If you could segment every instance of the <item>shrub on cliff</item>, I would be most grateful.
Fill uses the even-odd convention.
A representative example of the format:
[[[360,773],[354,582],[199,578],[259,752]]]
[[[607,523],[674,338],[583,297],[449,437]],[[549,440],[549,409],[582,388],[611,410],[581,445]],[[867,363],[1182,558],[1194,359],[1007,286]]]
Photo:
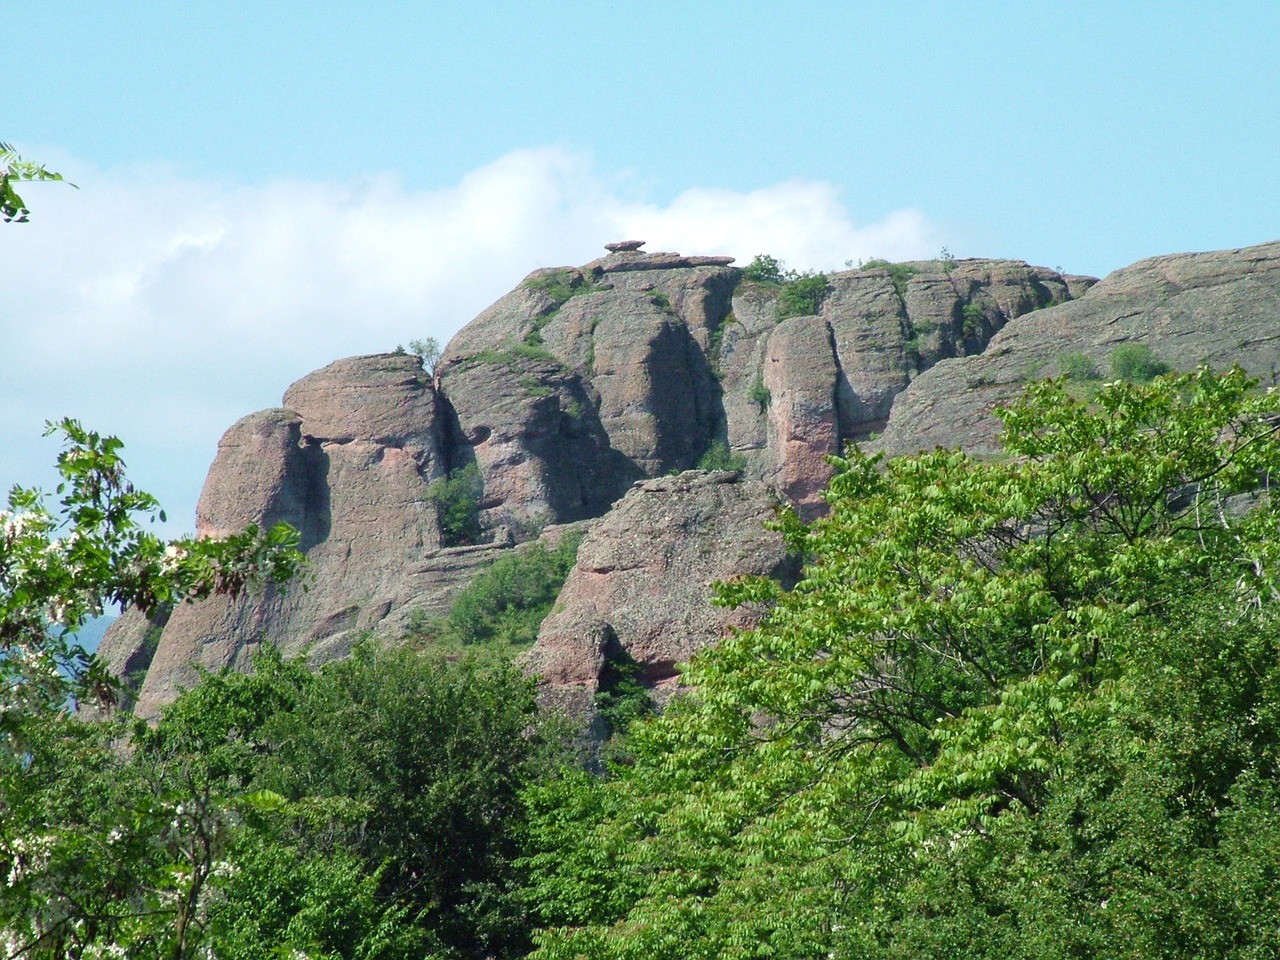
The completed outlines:
[[[482,533],[480,523],[480,498],[484,489],[478,466],[473,462],[451,472],[446,476],[436,481],[428,488],[427,499],[435,506],[445,546],[456,546],[478,543]]]
[[[1117,379],[1135,383],[1145,383],[1170,371],[1170,366],[1156,356],[1153,350],[1147,344],[1132,343],[1119,346],[1111,354],[1110,365],[1113,376]]]
[[[818,312],[829,288],[828,278],[824,273],[800,272],[785,269],[782,261],[765,254],[759,254],[743,269],[743,280],[779,287],[776,309],[776,319],[780,320],[795,316],[813,315]]]
[[[535,641],[542,622],[550,611],[574,563],[581,534],[571,533],[565,535],[553,550],[538,543],[526,544],[500,557],[488,568],[476,576],[459,594],[437,631],[428,630],[439,644],[468,646],[492,644],[507,650],[525,648]]]

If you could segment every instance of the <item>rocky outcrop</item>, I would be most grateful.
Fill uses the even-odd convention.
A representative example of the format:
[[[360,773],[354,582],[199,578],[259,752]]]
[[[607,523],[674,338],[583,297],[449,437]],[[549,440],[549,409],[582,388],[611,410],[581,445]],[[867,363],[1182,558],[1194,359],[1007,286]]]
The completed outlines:
[[[882,425],[897,394],[941,358],[977,352],[1012,316],[1065,298],[1086,283],[1011,261],[934,262],[863,269],[834,275],[813,315],[782,318],[781,286],[746,282],[730,258],[643,252],[641,241],[619,241],[606,256],[582,266],[536,271],[455,336],[429,378],[412,356],[381,355],[340,360],[289,387],[281,408],[249,415],[225,434],[197,508],[199,535],[222,535],[253,524],[292,523],[310,563],[306,590],[270,591],[232,603],[218,598],[174,609],[167,625],[130,629],[128,619],[104,642],[104,655],[138,675],[149,660],[138,711],[150,715],[197,678],[197,667],[242,666],[264,640],[319,662],[342,655],[366,631],[394,632],[415,614],[438,613],[495,551],[533,536],[543,526],[601,517],[636,482],[690,469],[717,440],[744,460],[754,507],[747,509],[724,481],[690,487],[751,517],[728,536],[748,544],[769,490],[812,515],[830,471],[825,457]],[[428,490],[433,482],[470,463],[478,467],[484,544],[447,547]],[[718,634],[722,619],[690,619],[659,653],[632,636],[671,628],[654,606],[658,627],[640,628],[640,612],[607,620],[619,644],[645,665],[651,678]],[[686,583],[702,601],[706,582],[741,569],[711,564]],[[674,589],[673,583],[638,574],[639,592]],[[632,496],[676,496],[664,479]],[[706,549],[697,532],[689,549]]]
[[[442,549],[440,525],[426,494],[431,483],[447,472],[450,429],[446,411],[416,357],[384,355],[341,360],[300,380],[285,393],[285,407],[246,416],[225,433],[197,506],[197,530],[202,537],[236,531],[251,523],[269,525],[283,520],[298,528],[309,563],[305,581],[284,593],[271,588],[233,602],[220,597],[177,607],[164,625],[138,694],[138,713],[149,716],[198,678],[197,668],[243,667],[261,642],[272,641],[288,655],[305,653],[314,663],[344,655],[356,636],[379,625],[394,610],[430,602],[432,592],[450,586],[425,583],[413,573]],[[139,663],[142,636],[126,619],[103,640],[103,656],[125,665]]]
[[[830,475],[825,457],[884,428],[894,399],[915,377],[942,359],[980,352],[1008,319],[1067,299],[1089,282],[1011,260],[929,261],[867,268],[832,275],[820,305],[810,317],[787,317],[780,307],[783,285],[750,282],[724,258],[642,252],[636,240],[610,244],[610,254],[583,266],[536,271],[453,338],[440,362],[440,380],[484,473],[490,522],[538,516],[557,522],[591,515],[598,505],[573,492],[554,504],[547,490],[591,491],[609,501],[634,480],[693,467],[716,440],[745,459],[747,476],[765,482],[811,515],[821,510],[819,492]],[[530,430],[534,405],[514,403],[521,393],[547,397],[546,410],[581,414],[586,437],[572,465],[557,465],[534,445],[558,433],[553,423]]]
[[[676,667],[732,629],[752,625],[761,614],[759,610],[722,608],[711,605],[712,584],[747,574],[775,577],[790,584],[798,574],[798,561],[787,555],[781,534],[764,529],[776,502],[771,492],[760,482],[740,481],[737,473],[726,471],[691,471],[638,483],[591,529],[579,548],[576,564],[524,665],[542,678],[543,704],[563,709],[589,727],[595,716],[595,699],[607,661],[635,661],[642,681],[661,698],[679,681]]]
[[[1005,325],[980,355],[942,361],[914,381],[896,401],[883,435],[872,447],[893,455],[940,446],[961,446],[979,453],[998,450],[999,424],[991,412],[1020,393],[1029,379],[1062,374],[1063,357],[1083,352],[1105,376],[1114,350],[1124,344],[1144,344],[1174,369],[1191,370],[1203,363],[1220,370],[1237,363],[1269,385],[1276,383],[1280,362],[1280,242],[1242,249],[1151,258],[1115,272],[1089,288],[1080,299],[1022,315]]]
[[[1068,279],[1053,271],[1011,260],[920,261],[832,274],[816,314],[779,321],[780,287],[748,282],[737,285],[731,309],[718,332],[715,359],[722,390],[723,431],[730,448],[746,456],[748,477],[759,478],[788,497],[808,517],[822,512],[819,493],[831,475],[826,456],[839,453],[847,442],[864,441],[884,428],[896,397],[919,375],[943,359],[982,352],[991,337],[1014,317],[1068,299],[1073,289],[1087,289],[1087,278]]]
[[[642,472],[613,446],[601,419],[601,400],[592,382],[550,358],[527,353],[491,352],[454,363],[443,377],[460,440],[450,452],[454,463],[476,463],[483,481],[482,521],[491,531],[509,527],[518,536],[545,523],[564,523],[601,515]]]
[[[726,258],[643,252],[640,241],[618,241],[606,256],[585,265],[536,271],[453,337],[430,376],[413,356],[381,355],[340,360],[289,387],[281,407],[246,416],[225,434],[198,506],[198,532],[210,536],[283,520],[297,526],[310,564],[307,588],[180,606],[164,624],[124,617],[101,647],[117,670],[142,676],[138,712],[151,715],[197,678],[197,667],[243,666],[264,640],[317,663],[343,655],[367,631],[397,637],[417,618],[445,614],[453,597],[505,548],[537,536],[544,525],[593,521],[578,564],[528,663],[547,677],[546,695],[589,719],[603,664],[613,655],[636,660],[646,681],[660,691],[674,682],[676,665],[744,619],[708,604],[708,583],[743,573],[793,576],[777,536],[762,529],[774,499],[788,501],[809,517],[820,512],[832,454],[885,430],[884,444],[981,441],[986,386],[1019,383],[1036,361],[1088,330],[1100,358],[1114,337],[1208,343],[1215,312],[1256,317],[1233,337],[1256,358],[1271,349],[1260,304],[1272,291],[1269,258],[1229,254],[1138,265],[1101,283],[1010,260],[976,260],[875,264],[831,275],[801,308],[788,285],[750,280]],[[447,545],[429,492],[435,482],[473,464],[479,476],[479,543]],[[691,471],[717,443],[727,447],[742,469],[728,472]],[[946,395],[961,370],[969,400]]]

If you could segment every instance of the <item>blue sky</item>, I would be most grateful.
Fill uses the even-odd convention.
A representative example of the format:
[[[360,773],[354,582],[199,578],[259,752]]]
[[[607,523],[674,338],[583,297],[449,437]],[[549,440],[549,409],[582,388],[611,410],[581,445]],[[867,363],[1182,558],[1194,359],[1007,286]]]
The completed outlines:
[[[292,380],[339,356],[379,350],[429,334],[445,339],[534,267],[589,260],[607,240],[643,236],[652,248],[750,257],[766,250],[798,268],[830,269],[869,256],[1006,256],[1097,276],[1156,253],[1241,246],[1280,238],[1280,4],[1270,3],[526,3],[73,3],[7,11],[0,136],[75,179],[81,190],[29,187],[32,223],[0,227],[8,290],[0,314],[0,483],[43,481],[56,447],[38,437],[44,419],[72,415],[125,439],[134,478],[169,506],[175,531],[187,528],[219,434],[239,416],[275,403]]]

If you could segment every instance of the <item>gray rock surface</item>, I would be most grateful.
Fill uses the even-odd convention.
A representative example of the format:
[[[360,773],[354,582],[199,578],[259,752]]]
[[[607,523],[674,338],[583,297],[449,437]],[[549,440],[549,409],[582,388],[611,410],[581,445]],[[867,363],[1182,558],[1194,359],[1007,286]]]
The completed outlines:
[[[440,378],[455,415],[460,439],[451,453],[454,463],[476,462],[483,479],[483,521],[489,529],[509,526],[521,531],[546,523],[563,523],[600,515],[642,473],[634,463],[612,446],[601,416],[601,400],[592,382],[551,359],[532,358],[511,353],[491,357],[481,356],[454,362]]]
[[[1020,393],[1029,379],[1060,374],[1062,358],[1069,353],[1085,353],[1106,376],[1113,351],[1122,344],[1141,343],[1176,369],[1190,370],[1203,363],[1220,370],[1237,363],[1268,384],[1275,383],[1280,365],[1280,242],[1241,249],[1165,256],[1140,261],[1088,287],[1081,299],[1024,314],[1007,323],[980,355],[942,361],[913,382],[897,400],[882,437],[871,447],[894,455],[938,446],[959,446],[981,453],[997,451],[999,426],[991,411]]]
[[[979,352],[1012,317],[1070,297],[1068,281],[1054,271],[1016,261],[966,260],[949,262],[925,261],[832,274],[818,317],[777,320],[778,288],[744,281],[734,291],[731,313],[723,320],[713,361],[720,375],[722,426],[728,445],[747,459],[747,474],[783,493],[808,517],[824,509],[819,493],[831,473],[825,458],[840,452],[848,441],[863,441],[884,428],[895,399],[919,374],[945,358]]]
[[[677,666],[733,628],[753,625],[761,611],[713,607],[710,601],[713,583],[746,574],[769,575],[791,583],[799,570],[795,561],[787,556],[781,535],[763,528],[773,514],[774,497],[762,483],[740,480],[737,473],[726,471],[688,471],[678,475],[639,482],[587,534],[553,612],[543,624],[537,642],[524,658],[525,667],[540,676],[542,703],[560,708],[589,727],[595,712],[594,704],[606,658],[628,656],[640,665],[640,679],[662,700],[678,683]]]

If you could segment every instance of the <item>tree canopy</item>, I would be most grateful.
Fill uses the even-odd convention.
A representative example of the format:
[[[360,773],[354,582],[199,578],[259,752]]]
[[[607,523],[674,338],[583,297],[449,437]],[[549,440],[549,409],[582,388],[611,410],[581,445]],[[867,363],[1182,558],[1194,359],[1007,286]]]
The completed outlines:
[[[1038,383],[1002,412],[1006,456],[986,461],[944,450],[886,461],[851,451],[829,487],[830,516],[807,525],[788,515],[781,524],[791,548],[809,558],[804,580],[790,593],[763,579],[723,585],[723,602],[768,604],[766,621],[694,659],[684,677],[693,690],[659,718],[631,729],[632,760],[604,780],[573,776],[537,790],[529,865],[544,924],[535,957],[890,957],[1265,956],[1280,932],[1277,752],[1280,702],[1276,512],[1267,484],[1280,462],[1280,400],[1237,371],[1164,377],[1148,385],[1109,383],[1090,404],[1073,400],[1062,381]]]
[[[602,701],[624,740],[611,746],[606,775],[587,773],[535,707],[532,681],[503,660],[390,649],[372,639],[317,674],[266,649],[252,674],[209,674],[149,727],[123,719],[83,724],[64,710],[67,690],[92,691],[96,667],[44,627],[73,624],[107,598],[148,604],[237,589],[293,570],[289,545],[256,531],[239,540],[163,545],[137,524],[155,505],[123,480],[117,443],[64,422],[63,498],[56,513],[36,491],[14,491],[3,529],[7,750],[0,759],[0,927],[10,952],[32,957],[301,955],[330,958],[813,958],[1265,958],[1280,940],[1280,549],[1270,480],[1280,465],[1280,397],[1239,372],[1201,372],[1105,385],[1090,401],[1074,400],[1067,380],[1038,383],[1002,411],[1004,455],[981,459],[945,449],[890,460],[849,450],[828,489],[829,515],[807,525],[785,511],[777,523],[806,570],[793,590],[758,577],[720,585],[719,603],[762,605],[764,621],[698,656],[685,670],[686,689],[660,716]]]

